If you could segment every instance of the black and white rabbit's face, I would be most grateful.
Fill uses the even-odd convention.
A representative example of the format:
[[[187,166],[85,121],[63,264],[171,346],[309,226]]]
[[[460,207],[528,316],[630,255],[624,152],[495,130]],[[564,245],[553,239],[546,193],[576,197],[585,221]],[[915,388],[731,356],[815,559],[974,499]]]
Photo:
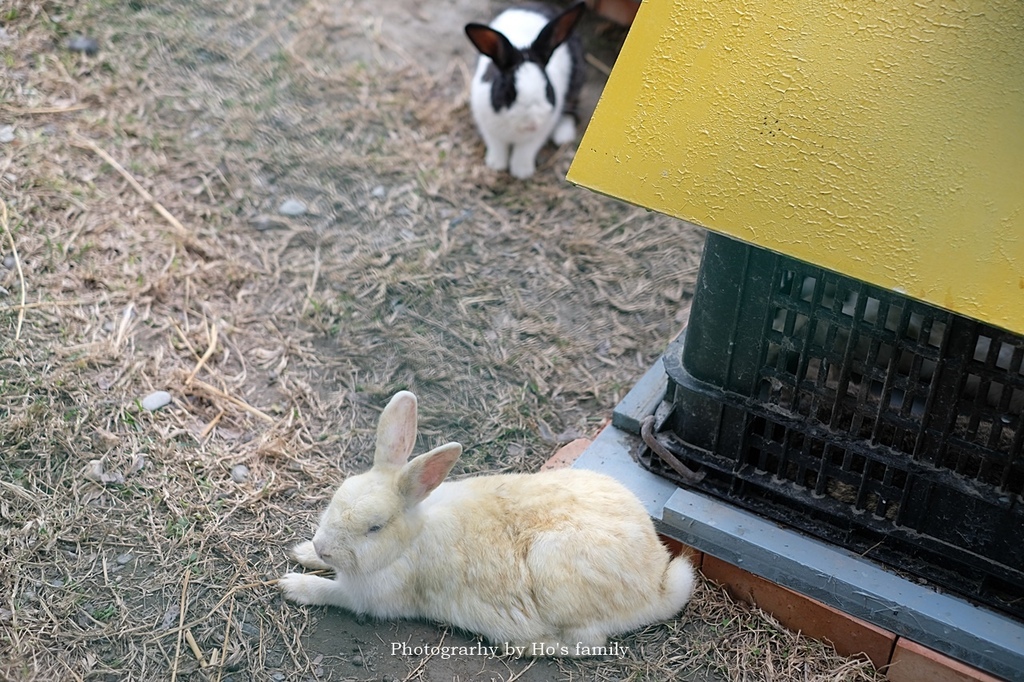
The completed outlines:
[[[490,102],[495,114],[519,104],[524,110],[537,111],[542,105],[550,115],[558,106],[552,77],[568,86],[573,59],[562,45],[570,37],[573,28],[583,12],[583,2],[559,14],[549,14],[548,9],[537,8],[525,9],[514,8],[506,11],[489,26],[473,23],[465,25],[466,34],[483,56],[486,68],[478,74],[481,85],[490,89]],[[552,58],[557,50],[565,54],[552,65]]]
[[[496,73],[491,92],[491,103],[495,113],[505,116],[506,124],[517,133],[525,134],[537,132],[551,120],[557,106],[555,92],[543,67],[537,63],[528,61],[520,65],[514,72],[507,74]]]

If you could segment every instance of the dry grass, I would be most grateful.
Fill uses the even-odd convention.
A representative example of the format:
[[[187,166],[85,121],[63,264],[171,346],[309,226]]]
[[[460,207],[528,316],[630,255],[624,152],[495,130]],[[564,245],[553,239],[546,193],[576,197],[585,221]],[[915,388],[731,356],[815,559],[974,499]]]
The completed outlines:
[[[370,55],[389,49],[366,16],[318,3],[49,1],[11,0],[0,11],[0,127],[12,124],[16,139],[0,148],[0,544],[0,677],[13,680],[90,679],[305,679],[319,670],[303,648],[317,612],[282,604],[272,582],[286,567],[284,548],[307,533],[328,490],[344,475],[365,465],[378,409],[393,391],[410,387],[422,397],[422,446],[454,438],[467,444],[463,471],[536,469],[561,442],[593,431],[675,332],[692,287],[702,237],[687,226],[565,185],[568,150],[554,151],[536,182],[520,184],[488,172],[465,106],[466,68],[459,63],[432,75],[411,61],[397,68],[344,56],[357,43]],[[566,664],[565,673],[579,679],[665,679],[675,673],[741,679],[875,679],[869,665],[844,659],[705,588],[684,619],[630,637],[645,654],[614,663]],[[90,57],[65,50],[66,38],[79,31],[99,39],[100,54]],[[157,389],[171,392],[172,404],[154,413],[142,409],[138,400]],[[301,198],[311,211],[297,219],[277,215],[284,198]],[[240,463],[250,472],[240,484],[229,473]]]
[[[631,647],[630,654],[622,660],[600,664],[589,663],[574,670],[563,664],[567,679],[590,680],[667,680],[671,679],[740,681],[773,680],[828,682],[838,680],[865,682],[885,679],[862,659],[841,657],[830,648],[787,630],[762,611],[732,601],[727,594],[703,580],[686,610],[686,617],[668,624],[652,626],[627,638],[624,643]]]

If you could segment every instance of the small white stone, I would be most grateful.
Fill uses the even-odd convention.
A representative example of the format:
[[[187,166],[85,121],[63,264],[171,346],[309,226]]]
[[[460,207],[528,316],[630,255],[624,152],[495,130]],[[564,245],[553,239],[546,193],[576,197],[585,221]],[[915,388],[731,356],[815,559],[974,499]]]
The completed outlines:
[[[280,214],[294,217],[304,215],[307,211],[307,206],[301,201],[294,199],[287,199],[279,206],[278,211]]]
[[[168,405],[171,401],[171,394],[165,391],[156,391],[143,398],[141,402],[143,409],[150,411],[154,411]]]
[[[248,467],[243,464],[239,464],[232,467],[230,474],[235,483],[242,483],[248,479],[250,473]]]
[[[69,51],[81,53],[92,56],[98,53],[99,49],[99,44],[97,40],[91,37],[78,35],[71,38],[67,41],[66,46]]]
[[[14,126],[12,125],[5,125],[0,127],[0,143],[7,143],[11,142],[15,139]]]

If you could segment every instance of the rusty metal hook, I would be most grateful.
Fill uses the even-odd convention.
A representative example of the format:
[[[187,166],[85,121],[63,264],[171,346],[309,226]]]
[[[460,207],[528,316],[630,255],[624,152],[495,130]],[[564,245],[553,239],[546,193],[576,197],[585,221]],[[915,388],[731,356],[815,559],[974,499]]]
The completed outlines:
[[[654,415],[649,415],[641,421],[641,437],[646,445],[681,477],[687,482],[695,484],[701,481],[706,475],[704,471],[693,471],[681,462],[662,442],[658,440],[653,430],[655,419]]]

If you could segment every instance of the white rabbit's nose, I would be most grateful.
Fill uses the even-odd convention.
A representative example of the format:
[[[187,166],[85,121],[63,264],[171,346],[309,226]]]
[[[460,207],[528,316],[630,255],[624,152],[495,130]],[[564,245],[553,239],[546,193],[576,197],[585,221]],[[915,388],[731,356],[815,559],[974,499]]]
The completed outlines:
[[[331,556],[325,552],[323,548],[323,544],[314,539],[313,542],[314,549],[316,553],[321,559],[325,559]]]

